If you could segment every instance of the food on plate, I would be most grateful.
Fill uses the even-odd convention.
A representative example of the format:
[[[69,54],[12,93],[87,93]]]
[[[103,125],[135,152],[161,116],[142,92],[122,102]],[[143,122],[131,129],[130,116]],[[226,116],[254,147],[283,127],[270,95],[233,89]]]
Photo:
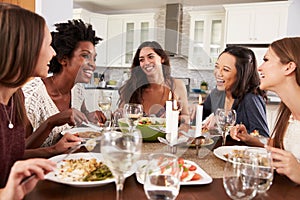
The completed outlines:
[[[233,149],[231,153],[230,151],[231,155],[232,153],[234,157],[237,158],[243,158],[243,155],[245,150],[241,150]],[[227,153],[223,155],[227,160],[229,155],[229,154],[230,153]]]
[[[260,135],[258,130],[255,130],[249,134],[253,136],[255,137],[258,137]]]
[[[91,181],[99,181],[114,177],[113,176],[112,173],[106,165],[101,162],[98,162],[95,158],[89,159],[79,158],[81,159],[75,159],[63,160],[61,165],[59,165],[55,173],[55,176],[59,179],[63,181],[70,182]]]
[[[94,131],[86,131],[82,132],[77,132],[73,135],[75,135],[82,138],[94,138],[99,137],[103,134],[102,133]]]
[[[164,118],[150,117],[143,117],[139,120],[139,124],[142,125],[165,125],[165,120]]]
[[[196,173],[197,167],[194,165],[190,164],[183,159],[184,158],[179,158],[178,160],[179,166],[181,170],[181,172],[180,181],[184,182],[200,180],[203,177],[200,174]]]

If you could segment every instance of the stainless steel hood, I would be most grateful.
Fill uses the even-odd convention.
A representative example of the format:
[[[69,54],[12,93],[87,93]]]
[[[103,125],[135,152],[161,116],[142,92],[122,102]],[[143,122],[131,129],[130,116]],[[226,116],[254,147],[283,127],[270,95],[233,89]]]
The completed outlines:
[[[167,4],[166,6],[165,31],[165,49],[167,53],[171,56],[174,56],[180,54],[180,37],[182,21],[182,5],[178,3],[174,4]]]

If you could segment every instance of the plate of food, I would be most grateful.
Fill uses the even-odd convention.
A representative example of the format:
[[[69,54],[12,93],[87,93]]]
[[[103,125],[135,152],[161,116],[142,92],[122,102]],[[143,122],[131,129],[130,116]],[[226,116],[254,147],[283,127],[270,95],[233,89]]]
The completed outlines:
[[[199,185],[208,184],[212,182],[212,178],[200,167],[194,162],[189,160],[186,160],[182,158],[179,158],[178,161],[181,168],[181,178],[180,185]],[[145,174],[144,173],[146,168],[147,162],[147,160],[141,160],[137,162],[137,170],[136,175],[137,181],[141,184],[145,183],[144,182],[144,178]]]
[[[228,155],[229,153],[233,153],[236,157],[241,157],[245,149],[249,147],[247,146],[223,146],[216,148],[213,152],[215,156],[225,161],[227,161]]]
[[[153,117],[142,117],[139,121],[137,127],[141,132],[143,139],[143,141],[152,142],[158,141],[157,138],[158,137],[165,137],[165,118]],[[118,120],[118,123],[121,130],[122,130],[122,127],[128,127],[128,125],[125,118],[122,118]]]
[[[45,179],[55,182],[64,184],[76,187],[92,187],[104,185],[115,181],[111,171],[109,169],[102,161],[103,159],[101,153],[76,153],[69,155],[66,159],[62,160],[66,154],[55,156],[49,159],[53,161],[58,163],[56,169],[45,176]],[[126,173],[124,177],[128,177],[134,173],[136,169]]]
[[[66,133],[74,134],[75,135],[82,138],[86,139],[97,138],[102,136],[102,133],[92,128],[88,127],[76,127],[74,128],[62,131],[61,134],[64,135]]]

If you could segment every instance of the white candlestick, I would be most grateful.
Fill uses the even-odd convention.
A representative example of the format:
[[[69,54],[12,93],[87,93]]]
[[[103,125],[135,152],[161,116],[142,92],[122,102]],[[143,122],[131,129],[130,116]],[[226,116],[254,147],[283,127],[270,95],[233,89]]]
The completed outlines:
[[[166,101],[166,133],[171,133],[172,121],[172,101]]]
[[[178,136],[178,123],[179,115],[179,111],[175,110],[176,111],[172,111],[172,119],[171,134],[170,143],[172,147],[174,145],[177,144]]]
[[[199,137],[202,133],[202,120],[203,110],[203,106],[201,105],[197,105],[196,116],[196,124],[195,137]]]

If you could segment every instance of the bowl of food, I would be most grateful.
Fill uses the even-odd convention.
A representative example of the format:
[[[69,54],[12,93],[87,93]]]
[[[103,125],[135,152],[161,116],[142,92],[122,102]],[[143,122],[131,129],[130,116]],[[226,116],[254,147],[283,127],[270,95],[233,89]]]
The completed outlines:
[[[151,117],[142,117],[139,121],[137,127],[141,132],[143,139],[143,141],[148,142],[154,142],[158,141],[157,138],[158,137],[165,137],[165,118]],[[122,131],[126,131],[126,128],[128,128],[128,125],[125,118],[120,118],[118,121],[119,126]]]

